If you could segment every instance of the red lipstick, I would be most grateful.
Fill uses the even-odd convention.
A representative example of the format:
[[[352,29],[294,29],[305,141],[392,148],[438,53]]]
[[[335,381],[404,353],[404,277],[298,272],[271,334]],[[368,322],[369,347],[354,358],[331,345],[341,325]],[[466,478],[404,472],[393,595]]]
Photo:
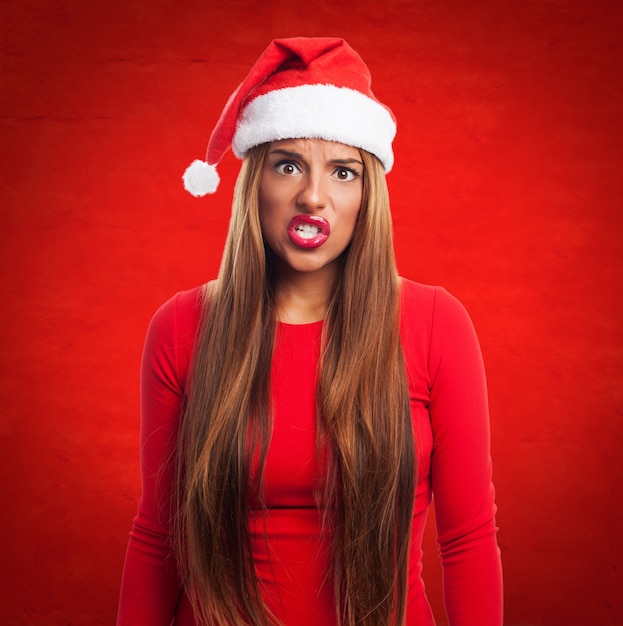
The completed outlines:
[[[288,235],[292,242],[299,247],[306,249],[311,249],[319,247],[328,239],[330,232],[330,227],[329,223],[325,218],[315,215],[305,215],[301,214],[293,217],[288,226]]]

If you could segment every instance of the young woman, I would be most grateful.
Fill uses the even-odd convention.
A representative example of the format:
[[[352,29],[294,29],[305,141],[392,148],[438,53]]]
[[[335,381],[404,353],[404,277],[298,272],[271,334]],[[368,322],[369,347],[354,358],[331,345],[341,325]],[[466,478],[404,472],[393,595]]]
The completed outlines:
[[[211,137],[206,162],[195,162],[184,175],[185,187],[197,196],[214,191],[218,182],[215,166],[229,146],[243,161],[235,192],[230,227],[218,280],[175,296],[154,315],[146,341],[141,374],[141,453],[143,490],[126,557],[117,625],[312,626],[432,626],[434,622],[421,579],[421,541],[427,510],[434,495],[447,615],[451,626],[500,626],[502,622],[501,568],[495,528],[485,379],[478,341],[464,308],[443,289],[423,286],[397,276],[385,173],[392,168],[393,114],[373,96],[366,64],[342,39],[298,38],[272,42],[228,102]]]

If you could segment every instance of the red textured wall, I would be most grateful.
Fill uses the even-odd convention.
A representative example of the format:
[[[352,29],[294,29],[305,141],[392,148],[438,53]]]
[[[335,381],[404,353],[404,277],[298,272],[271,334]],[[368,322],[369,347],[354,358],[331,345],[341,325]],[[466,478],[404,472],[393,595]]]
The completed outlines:
[[[113,622],[125,545],[139,490],[137,447],[137,373],[144,332],[152,311],[174,292],[214,277],[221,252],[237,162],[230,155],[221,166],[224,181],[216,197],[197,201],[183,192],[179,176],[191,159],[202,156],[206,140],[227,96],[273,36],[343,35],[371,65],[376,94],[393,108],[399,121],[396,168],[390,175],[399,269],[412,279],[446,286],[468,306],[479,332],[489,376],[493,448],[506,588],[507,626],[622,625],[622,366],[623,6],[618,0],[431,1],[337,2],[142,0],[31,0],[1,3],[0,115],[1,393],[1,622],[8,625],[105,625]],[[439,624],[444,624],[432,528],[427,537],[426,578]]]

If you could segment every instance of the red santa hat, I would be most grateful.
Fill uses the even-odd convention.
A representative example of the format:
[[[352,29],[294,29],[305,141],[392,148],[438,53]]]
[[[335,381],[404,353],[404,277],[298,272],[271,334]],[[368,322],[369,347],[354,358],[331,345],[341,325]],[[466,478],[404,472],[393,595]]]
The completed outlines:
[[[342,38],[295,38],[273,40],[257,61],[245,79],[230,97],[210,137],[205,161],[195,160],[183,174],[184,188],[196,197],[215,192],[220,179],[215,167],[230,147],[237,158],[243,159],[250,149],[263,143],[284,139],[303,138],[315,138],[338,142],[366,150],[379,158],[387,173],[391,170],[393,163],[392,142],[396,132],[396,123],[392,111],[377,100],[371,90],[371,78],[369,70],[361,58]]]

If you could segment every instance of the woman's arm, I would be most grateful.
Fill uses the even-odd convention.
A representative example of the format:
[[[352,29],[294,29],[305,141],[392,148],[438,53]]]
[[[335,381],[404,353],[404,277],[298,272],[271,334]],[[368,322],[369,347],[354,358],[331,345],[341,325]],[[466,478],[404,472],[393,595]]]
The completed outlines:
[[[431,472],[438,540],[443,567],[444,597],[450,626],[501,626],[503,609],[501,560],[496,538],[494,490],[492,480],[487,392],[484,368],[479,345],[471,320],[461,303],[444,290],[437,289],[431,337],[429,369],[431,378],[430,410],[433,433],[433,446]]]
[[[170,500],[173,478],[172,453],[182,406],[184,377],[181,372],[180,351],[189,352],[188,342],[180,339],[177,310],[178,295],[159,308],[150,324],[142,357],[140,395],[141,427],[140,446],[142,493],[130,536],[123,573],[117,626],[170,626],[181,591],[181,586],[169,541]]]

